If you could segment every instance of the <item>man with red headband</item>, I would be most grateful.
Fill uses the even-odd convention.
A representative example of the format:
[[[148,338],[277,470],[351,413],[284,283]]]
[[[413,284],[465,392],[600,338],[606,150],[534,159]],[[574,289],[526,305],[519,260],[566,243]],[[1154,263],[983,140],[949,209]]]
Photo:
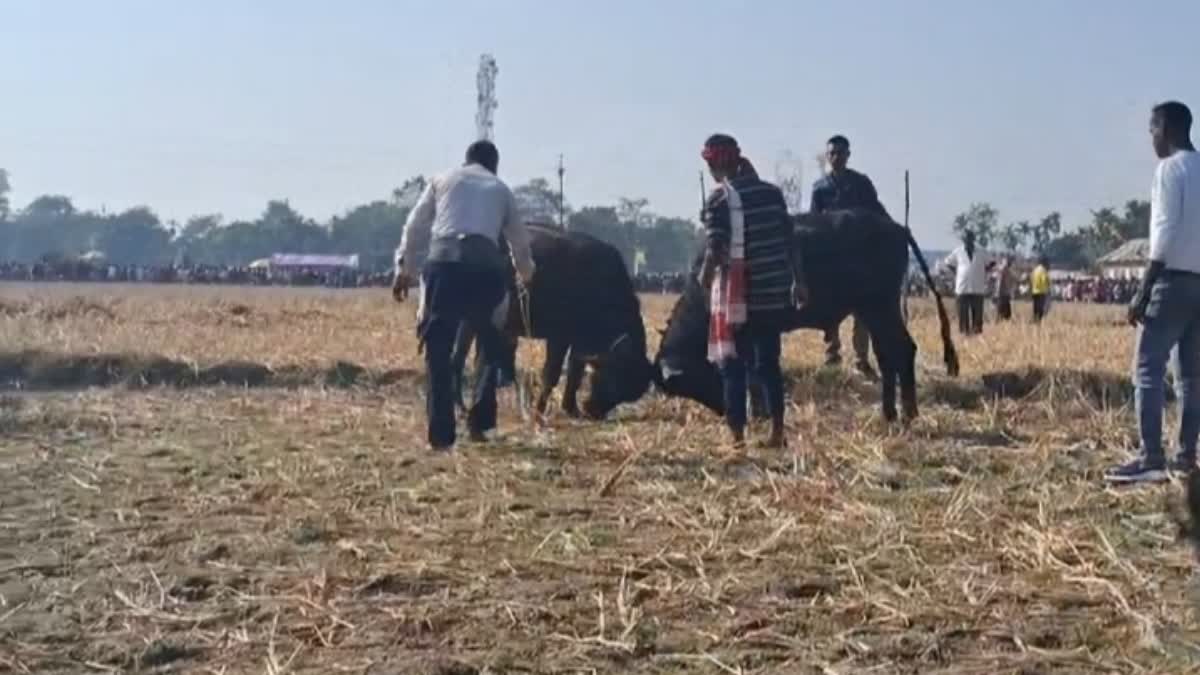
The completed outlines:
[[[718,133],[708,139],[701,154],[718,185],[708,198],[702,216],[707,236],[706,252],[701,272],[701,282],[710,292],[709,359],[719,367],[724,383],[726,418],[734,444],[743,445],[746,422],[747,368],[752,368],[765,389],[767,407],[773,424],[767,446],[780,448],[785,444],[783,386],[780,358],[782,328],[788,312],[807,298],[799,256],[793,255],[793,227],[782,192],[776,186],[761,180],[732,137]]]

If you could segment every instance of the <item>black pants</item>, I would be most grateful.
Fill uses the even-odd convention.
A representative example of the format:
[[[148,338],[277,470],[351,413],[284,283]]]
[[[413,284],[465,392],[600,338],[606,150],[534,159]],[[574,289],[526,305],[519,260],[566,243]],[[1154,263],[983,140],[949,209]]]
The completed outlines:
[[[1044,294],[1032,296],[1033,306],[1033,321],[1036,323],[1040,323],[1045,316],[1047,307],[1048,296]]]
[[[748,395],[747,370],[752,369],[756,377],[756,384],[761,384],[765,392],[767,410],[773,420],[782,421],[784,409],[782,372],[780,363],[781,353],[781,333],[777,330],[756,329],[751,326],[745,326],[738,331],[735,337],[736,358],[728,359],[719,364],[723,382],[727,424],[732,429],[743,430],[747,422],[746,400]]]
[[[471,403],[468,409],[468,426],[472,432],[483,432],[495,428],[497,415],[496,388],[499,365],[503,359],[504,341],[492,320],[492,314],[504,296],[504,283],[499,274],[487,268],[455,262],[431,262],[423,270],[424,292],[424,315],[418,330],[424,342],[427,373],[426,398],[429,444],[437,449],[451,447],[456,439],[455,402],[451,356],[460,323],[466,323],[476,332],[478,349],[482,350],[484,358],[477,375]]]
[[[982,334],[983,326],[984,296],[976,294],[964,294],[957,297],[957,306],[960,332],[965,335]]]
[[[1012,305],[1011,298],[1006,296],[1001,296],[996,299],[997,319],[1001,321],[1007,321],[1012,319]]]

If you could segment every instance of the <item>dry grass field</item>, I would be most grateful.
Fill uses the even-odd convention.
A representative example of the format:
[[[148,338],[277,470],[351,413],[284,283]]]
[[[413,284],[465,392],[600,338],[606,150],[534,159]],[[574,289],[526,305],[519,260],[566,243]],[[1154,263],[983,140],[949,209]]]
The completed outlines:
[[[1133,428],[1127,379],[1132,337],[1117,308],[1057,306],[1042,330],[1022,320],[961,340],[963,376],[945,378],[931,306],[917,304],[912,327],[920,344],[922,417],[908,430],[879,422],[876,387],[850,372],[819,370],[820,335],[808,332],[787,337],[790,448],[736,455],[721,447],[722,424],[698,406],[652,394],[603,423],[575,422],[555,413],[541,429],[522,422],[506,390],[499,440],[435,458],[425,450],[420,364],[413,332],[414,306],[396,307],[385,290],[359,291],[62,285],[0,286],[0,582],[0,673],[328,673],[450,675],[477,673],[1200,673],[1200,643],[1190,557],[1170,513],[1180,485],[1106,490],[1100,472],[1125,456]],[[671,298],[645,298],[648,329],[663,326]],[[522,368],[535,369],[541,346],[522,347]]]

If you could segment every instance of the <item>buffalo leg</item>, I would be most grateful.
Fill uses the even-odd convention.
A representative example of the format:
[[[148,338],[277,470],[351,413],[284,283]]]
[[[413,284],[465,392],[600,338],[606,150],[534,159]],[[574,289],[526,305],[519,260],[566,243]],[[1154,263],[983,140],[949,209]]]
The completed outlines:
[[[880,371],[881,401],[882,413],[885,420],[890,423],[897,420],[896,397],[896,387],[898,376],[898,345],[900,337],[891,321],[888,313],[878,308],[872,308],[871,312],[862,314],[867,323]]]
[[[577,395],[583,381],[586,367],[586,363],[576,354],[575,350],[571,348],[567,362],[567,371],[562,402],[564,413],[573,418],[580,418],[581,414],[578,406]]]
[[[517,337],[506,334],[502,334],[498,367],[498,386],[502,388],[515,385],[517,376],[516,361],[516,354],[519,342]]]
[[[918,417],[918,411],[915,368],[917,347],[901,318],[900,331],[902,352],[899,356],[900,360],[898,365],[903,414],[906,421],[910,421]]]
[[[752,418],[756,420],[762,420],[770,417],[766,401],[767,396],[766,391],[766,386],[762,379],[759,375],[757,370],[751,370],[748,374],[748,381],[749,397],[751,413]]]
[[[890,360],[891,378],[899,382],[903,417],[907,423],[918,417],[915,366],[917,347],[905,324],[898,298],[896,304],[887,311],[882,313],[881,320],[882,335],[891,352]],[[891,399],[894,401],[894,392]]]
[[[551,394],[561,378],[563,367],[569,348],[569,343],[552,340],[548,340],[545,360],[542,370],[542,376],[541,389],[536,400],[535,411],[540,415],[544,414]]]

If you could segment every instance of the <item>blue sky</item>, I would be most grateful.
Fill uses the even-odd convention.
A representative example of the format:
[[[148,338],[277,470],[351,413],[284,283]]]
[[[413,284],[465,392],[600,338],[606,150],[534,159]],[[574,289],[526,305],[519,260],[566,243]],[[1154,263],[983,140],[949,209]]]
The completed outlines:
[[[474,131],[475,73],[481,52],[492,52],[499,63],[496,139],[502,153],[501,174],[512,183],[553,174],[559,152],[567,157],[567,199],[576,206],[642,195],[656,212],[692,217],[698,209],[699,145],[712,131],[732,132],[765,175],[789,149],[801,160],[807,184],[817,176],[813,157],[832,133],[845,133],[853,143],[852,165],[871,175],[893,215],[902,214],[903,170],[912,170],[913,224],[925,247],[948,244],[950,219],[973,201],[991,201],[1005,220],[1032,219],[1059,209],[1072,226],[1088,217],[1088,209],[1146,195],[1154,162],[1147,133],[1148,108],[1164,98],[1181,98],[1200,113],[1200,2],[1161,0],[1144,5],[1120,0],[886,1],[844,3],[761,0],[753,3],[665,0],[455,2],[223,0],[0,0],[0,166],[9,170],[18,206],[41,193],[66,193],[83,207],[150,205],[166,219],[219,211],[228,219],[257,216],[269,198],[288,198],[299,210],[319,219],[387,194],[411,174],[438,172],[456,163]]]

